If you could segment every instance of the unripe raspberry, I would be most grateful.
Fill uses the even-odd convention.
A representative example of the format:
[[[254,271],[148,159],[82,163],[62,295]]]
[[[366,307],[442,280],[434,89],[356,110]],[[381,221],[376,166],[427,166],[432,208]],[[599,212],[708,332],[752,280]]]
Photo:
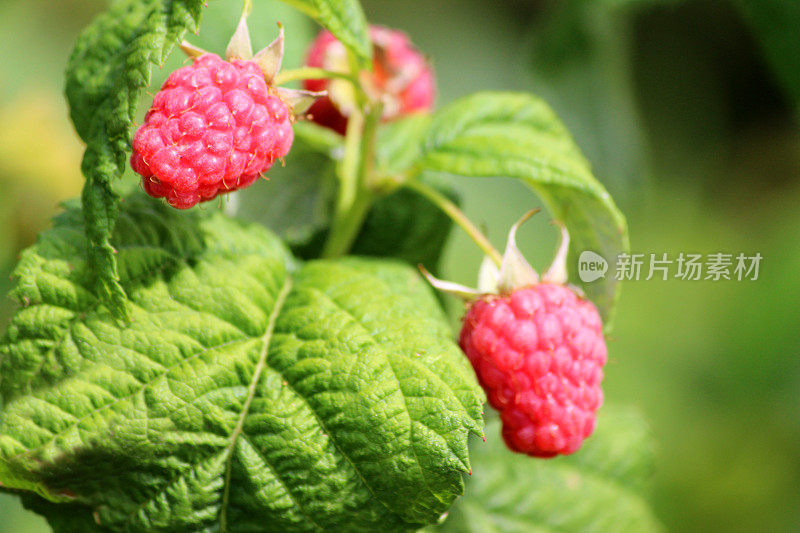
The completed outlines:
[[[184,209],[228,192],[249,186],[278,159],[287,155],[293,141],[292,114],[288,106],[265,81],[264,73],[255,61],[235,59],[229,62],[209,53],[197,57],[192,65],[180,68],[171,74],[154,98],[153,104],[133,139],[132,168],[142,176],[143,187],[148,194],[156,198],[165,197],[172,206]]]
[[[373,71],[363,79],[374,97],[383,101],[383,120],[389,120],[418,111],[426,111],[432,108],[435,92],[434,74],[425,57],[415,48],[405,33],[373,24],[370,29],[370,37],[374,45]],[[320,99],[309,110],[312,120],[342,134],[346,131],[348,111],[347,103],[336,100],[335,92],[329,80],[313,79],[304,81],[304,88],[314,91],[329,90],[333,96]],[[347,69],[346,51],[343,45],[328,31],[324,30],[317,37],[309,50],[306,62],[307,66],[336,71]]]
[[[603,401],[603,395],[600,385],[607,356],[600,317],[594,305],[565,286],[549,283],[540,283],[513,291],[507,295],[489,295],[472,303],[465,317],[460,337],[460,345],[471,362],[492,406],[500,412],[503,425],[503,437],[510,449],[538,457],[548,457],[575,452],[595,428],[596,413]]]

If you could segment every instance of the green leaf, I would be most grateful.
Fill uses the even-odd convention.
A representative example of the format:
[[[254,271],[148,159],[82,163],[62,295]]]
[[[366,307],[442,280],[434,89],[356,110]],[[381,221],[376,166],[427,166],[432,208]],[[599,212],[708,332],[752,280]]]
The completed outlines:
[[[119,251],[119,277],[130,298],[131,323],[122,326],[88,288],[93,277],[82,254],[86,244],[80,210],[74,204],[21,256],[13,295],[21,304],[0,347],[3,409],[0,413],[0,484],[9,489],[29,491],[78,513],[113,531],[267,531],[410,530],[435,522],[463,490],[462,472],[468,470],[467,433],[481,433],[482,394],[430,288],[411,267],[392,261],[351,258],[297,264],[281,242],[265,228],[229,219],[217,210],[179,212],[138,193],[124,201],[112,243]],[[50,506],[46,507],[52,521],[64,519]]]
[[[544,460],[511,453],[503,445],[498,419],[487,422],[485,443],[477,440],[471,444],[474,469],[465,496],[457,501],[448,518],[438,529],[445,532],[472,533],[522,533],[556,531],[584,531],[588,532],[627,531],[640,533],[661,531],[662,527],[649,508],[641,493],[648,483],[653,470],[652,446],[644,421],[633,411],[604,407],[595,434],[587,440],[582,449],[570,456]]]
[[[427,113],[415,113],[382,125],[378,131],[376,157],[379,174],[390,175],[402,172],[419,159],[422,148],[422,142],[431,124],[431,115]]]
[[[416,164],[422,169],[475,177],[504,176],[518,178],[531,187],[547,205],[554,217],[564,222],[570,232],[571,240],[569,266],[574,283],[578,253],[589,249],[613,262],[618,254],[628,249],[628,239],[625,219],[605,189],[593,176],[589,165],[560,121],[545,103],[532,95],[519,93],[484,92],[465,97],[445,107],[436,114],[423,147],[421,160]],[[620,285],[610,271],[604,279],[582,285],[585,292],[595,302],[609,327]]]
[[[369,68],[372,56],[372,46],[368,29],[367,21],[362,8],[358,0],[282,0],[305,13],[331,32],[335,37],[354,53],[364,67]]]
[[[101,15],[82,33],[71,55],[66,74],[66,92],[72,120],[78,134],[87,145],[82,164],[86,182],[82,194],[90,263],[95,274],[92,291],[99,296],[117,316],[125,315],[126,295],[120,283],[116,260],[110,239],[118,213],[119,198],[111,188],[111,180],[122,175],[130,148],[132,123],[139,91],[149,84],[151,63],[162,64],[173,47],[180,41],[187,30],[197,31],[203,0],[119,0],[107,12]]]

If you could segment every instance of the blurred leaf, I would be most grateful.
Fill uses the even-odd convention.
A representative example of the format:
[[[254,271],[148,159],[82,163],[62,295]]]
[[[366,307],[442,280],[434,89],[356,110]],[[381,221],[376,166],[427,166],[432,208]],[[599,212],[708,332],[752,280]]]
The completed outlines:
[[[236,216],[264,224],[275,232],[291,247],[302,247],[308,244],[318,232],[325,230],[330,222],[331,208],[335,193],[336,185],[334,154],[340,147],[343,139],[328,129],[306,122],[295,123],[295,140],[291,150],[285,159],[285,165],[275,165],[266,176],[267,180],[260,180],[244,194],[238,194],[239,206]]]
[[[648,177],[646,135],[636,106],[637,100],[632,77],[630,28],[633,21],[630,11],[617,9],[616,2],[583,1],[554,3],[530,29],[532,53],[530,65],[531,90],[547,101],[563,120],[594,167],[596,175],[616,193],[629,194]],[[649,0],[623,0],[624,5],[645,3]]]
[[[4,272],[13,256],[13,252],[16,247],[14,228],[13,207],[6,196],[0,196],[0,272]]]
[[[302,121],[294,124],[295,139],[303,143],[309,148],[327,154],[332,157],[338,157],[338,151],[343,150],[344,138],[335,132],[327,128],[308,121]]]
[[[0,201],[0,266],[4,265],[5,254],[12,255],[20,248],[33,242],[38,231],[48,225],[60,202],[79,193],[83,180],[80,170],[82,147],[57,100],[57,94],[28,86],[24,97],[17,98],[0,107],[0,188],[3,192]]]
[[[431,115],[427,113],[416,113],[382,125],[378,132],[377,152],[376,156],[379,172],[386,175],[390,175],[402,172],[412,165],[420,156],[423,141],[431,122]]]
[[[126,294],[119,282],[116,259],[110,239],[118,213],[119,197],[112,189],[111,180],[122,175],[130,148],[132,122],[139,93],[150,81],[151,63],[163,64],[168,54],[189,29],[196,32],[204,0],[121,0],[113,4],[109,11],[101,15],[81,34],[69,60],[66,76],[66,93],[75,129],[87,145],[81,168],[86,178],[82,196],[89,252],[89,261],[95,274],[94,290],[117,316],[126,315]]]
[[[517,93],[483,92],[460,99],[436,113],[424,146],[419,168],[475,177],[506,176],[518,178],[531,187],[548,206],[554,217],[564,222],[571,235],[571,259],[569,265],[574,281],[578,254],[585,250],[593,250],[611,262],[629,246],[625,220],[608,193],[592,175],[589,165],[560,121],[545,103],[532,95]],[[605,279],[583,285],[583,289],[599,308],[608,329],[619,290],[619,282],[610,274]]]
[[[13,188],[24,189],[32,195],[44,195],[51,204],[76,195],[83,181],[79,168],[82,148],[66,118],[60,120],[63,110],[56,100],[57,95],[34,87],[27,87],[24,96],[15,99],[0,107],[0,185],[6,190]],[[45,153],[42,149],[43,145],[48,147]]]
[[[775,75],[786,93],[794,102],[795,106],[800,106],[800,2],[789,0],[736,0],[734,2],[749,25]]]
[[[351,249],[351,254],[397,258],[413,266],[422,264],[434,274],[438,273],[439,263],[448,237],[453,225],[452,220],[430,201],[416,192],[405,188],[401,188],[377,201],[369,212],[364,224]],[[456,203],[460,200],[450,182],[441,178],[425,177],[426,182]]]
[[[302,11],[314,19],[327,29],[341,42],[358,57],[361,64],[368,68],[371,62],[372,54],[372,46],[369,36],[366,18],[358,0],[282,0]]]
[[[283,531],[310,532],[351,530],[409,531],[435,522],[463,490],[462,473],[469,469],[467,438],[470,432],[481,434],[483,394],[428,284],[411,267],[383,259],[341,258],[296,265],[278,238],[262,227],[233,220],[216,211],[180,212],[139,193],[125,199],[114,236],[122,282],[130,295],[132,322],[120,325],[86,288],[92,277],[83,258],[85,240],[79,208],[73,204],[22,258],[15,272],[19,280],[13,293],[20,306],[1,344],[3,409],[0,415],[0,481],[5,488],[35,492],[50,501],[90,507],[95,521],[115,531]]]
[[[616,9],[622,9],[630,7],[636,7],[652,5],[678,4],[687,0],[580,0],[584,3],[593,3],[601,5],[605,8]]]
[[[486,426],[487,442],[474,440],[470,446],[474,468],[464,496],[457,501],[445,522],[436,529],[444,532],[465,533],[522,533],[556,531],[608,532],[612,531],[645,533],[661,531],[662,527],[654,516],[640,493],[648,484],[653,471],[653,452],[646,424],[638,414],[627,410],[603,407],[595,434],[588,439],[580,450],[571,456],[543,460],[512,453],[504,445],[501,437],[499,420],[495,418]]]

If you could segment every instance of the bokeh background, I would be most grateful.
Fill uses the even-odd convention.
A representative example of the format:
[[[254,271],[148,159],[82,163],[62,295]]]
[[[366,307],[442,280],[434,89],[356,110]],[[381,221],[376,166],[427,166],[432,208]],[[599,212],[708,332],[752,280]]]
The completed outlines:
[[[637,405],[648,417],[658,446],[658,464],[652,498],[657,514],[670,531],[797,531],[800,526],[800,59],[800,4],[785,0],[575,0],[571,1],[411,0],[396,2],[369,0],[363,4],[371,21],[405,29],[433,61],[439,78],[439,105],[480,89],[528,90],[543,96],[563,118],[628,219],[633,251],[644,253],[761,253],[763,257],[758,281],[635,281],[625,283],[613,333],[605,385],[608,402]],[[76,35],[106,3],[99,0],[1,0],[0,15],[0,292],[6,294],[15,257],[49,222],[60,200],[77,195],[83,182],[78,170],[82,147],[72,131],[61,90],[65,64]],[[462,179],[458,183],[467,215],[484,224],[499,246],[510,224],[539,200],[512,180]],[[288,66],[297,66],[316,28],[280,3],[256,1],[254,41],[268,42],[279,19],[288,27]],[[481,255],[468,239],[456,231],[447,246],[444,269],[448,278],[472,284]],[[538,267],[544,267],[555,246],[555,231],[542,215],[521,230],[520,245]],[[23,510],[15,497],[0,494],[0,533],[29,533],[49,531],[43,520]],[[223,42],[235,25],[234,0],[212,0],[197,44]],[[8,299],[1,299],[0,322],[4,325],[14,308]],[[155,86],[165,75],[155,69]],[[174,57],[164,71],[181,63]]]

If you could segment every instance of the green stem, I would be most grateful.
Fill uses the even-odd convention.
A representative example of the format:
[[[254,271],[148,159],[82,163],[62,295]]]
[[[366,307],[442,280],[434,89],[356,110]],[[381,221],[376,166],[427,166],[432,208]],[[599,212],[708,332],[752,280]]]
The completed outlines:
[[[297,69],[285,70],[278,73],[274,80],[274,85],[281,85],[293,81],[308,79],[324,79],[335,78],[347,80],[352,83],[356,83],[352,75],[348,73],[337,72],[315,67],[302,67]]]
[[[335,216],[331,226],[331,230],[322,252],[321,256],[327,258],[340,256],[346,254],[350,249],[360,229],[372,203],[372,195],[368,194],[358,194],[348,209]]]
[[[441,193],[417,179],[411,178],[404,180],[403,185],[419,193],[424,196],[438,207],[463,229],[482,251],[499,267],[502,265],[502,256],[493,246],[488,239],[467,217],[454,203]]]
[[[322,251],[322,257],[335,257],[346,254],[350,249],[363,223],[375,197],[375,192],[372,188],[374,176],[375,145],[378,125],[382,115],[382,105],[378,102],[371,101],[366,92],[359,82],[358,74],[360,69],[356,56],[348,51],[348,58],[350,73],[346,75],[331,73],[349,80],[353,84],[355,109],[349,116],[345,140],[345,152],[341,163],[337,168],[337,176],[339,180],[339,192],[327,240]],[[321,69],[307,69],[304,73],[315,76],[328,72]]]
[[[360,229],[372,203],[374,195],[369,186],[373,171],[375,152],[375,141],[377,126],[380,120],[382,110],[380,105],[375,105],[366,116],[359,110],[349,116],[345,142],[345,155],[338,172],[340,179],[339,195],[329,235],[322,253],[322,257],[336,257],[348,253]]]

